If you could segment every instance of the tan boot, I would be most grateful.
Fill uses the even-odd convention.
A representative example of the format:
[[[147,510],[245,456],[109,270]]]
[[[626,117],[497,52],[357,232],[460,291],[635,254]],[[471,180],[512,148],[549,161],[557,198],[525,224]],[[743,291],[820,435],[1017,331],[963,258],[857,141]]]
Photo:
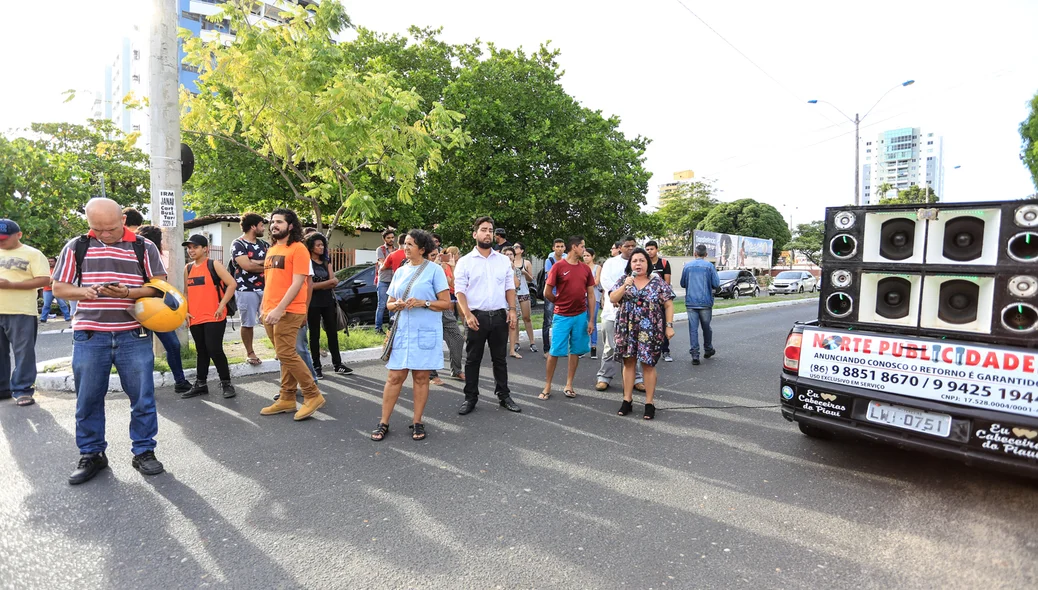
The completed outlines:
[[[298,421],[303,420],[309,417],[322,407],[326,401],[323,395],[317,394],[318,395],[305,400],[301,408],[294,414],[294,420]]]
[[[296,398],[294,394],[290,396],[282,396],[270,406],[264,408],[260,410],[261,415],[272,415],[289,412],[293,412],[297,409]]]

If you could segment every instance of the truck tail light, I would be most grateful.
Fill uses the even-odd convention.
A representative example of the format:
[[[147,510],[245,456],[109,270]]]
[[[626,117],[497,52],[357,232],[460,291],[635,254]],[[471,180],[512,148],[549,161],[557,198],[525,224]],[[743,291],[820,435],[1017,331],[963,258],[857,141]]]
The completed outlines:
[[[784,369],[796,372],[798,371],[802,340],[802,333],[790,333],[787,339],[784,351],[783,365]]]

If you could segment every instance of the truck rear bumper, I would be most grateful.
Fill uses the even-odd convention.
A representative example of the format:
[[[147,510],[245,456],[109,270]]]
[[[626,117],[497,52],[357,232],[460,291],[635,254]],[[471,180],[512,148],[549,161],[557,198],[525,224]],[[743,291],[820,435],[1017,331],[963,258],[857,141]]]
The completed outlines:
[[[879,442],[964,462],[969,465],[982,465],[1001,471],[1038,479],[1038,460],[1033,442],[1024,436],[1033,436],[1038,427],[1033,418],[895,395],[888,393],[819,382],[784,373],[779,386],[787,392],[792,388],[793,396],[780,395],[782,417],[828,432]],[[953,416],[953,422],[950,435],[943,437],[881,425],[864,419],[864,408],[872,400]],[[1004,441],[1016,437],[1017,443],[1010,445]],[[1010,448],[1017,449],[1017,454],[1010,452]],[[1014,432],[1027,432],[1020,436]]]

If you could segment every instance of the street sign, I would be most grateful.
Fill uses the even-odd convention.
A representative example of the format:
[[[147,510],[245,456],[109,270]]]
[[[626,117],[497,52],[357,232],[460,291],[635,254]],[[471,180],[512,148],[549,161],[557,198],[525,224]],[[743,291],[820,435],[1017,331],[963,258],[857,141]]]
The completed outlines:
[[[175,203],[175,194],[173,190],[159,190],[159,204],[158,213],[159,227],[177,227],[177,215]]]

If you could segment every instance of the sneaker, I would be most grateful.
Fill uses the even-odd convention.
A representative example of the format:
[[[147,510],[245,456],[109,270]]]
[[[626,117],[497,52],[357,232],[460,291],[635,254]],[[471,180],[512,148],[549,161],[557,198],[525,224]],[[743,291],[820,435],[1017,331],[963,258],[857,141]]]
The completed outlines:
[[[582,355],[578,355],[578,359],[582,359],[587,355],[585,354],[580,354]]]
[[[40,318],[39,323],[43,324],[47,323],[47,320],[45,319],[41,319]]]
[[[591,359],[596,359],[598,358],[597,353],[597,347],[593,346],[592,345],[590,356],[591,354]]]
[[[191,382],[186,380],[182,380],[175,383],[174,388],[175,393],[185,393],[191,390],[192,386]]]
[[[181,399],[187,399],[202,395],[207,395],[209,392],[207,382],[203,381],[198,381],[186,392],[181,394]]]
[[[338,374],[346,375],[353,374],[354,370],[346,366],[341,364],[334,367],[334,372]]]
[[[516,342],[513,349],[514,353],[519,353],[520,349],[520,345],[517,343]]]
[[[537,347],[535,343],[531,343],[529,347],[531,352],[535,352],[533,353],[539,352]]]
[[[229,380],[225,381],[221,380],[222,394],[224,398],[232,398],[236,396],[236,392],[234,387]]]
[[[715,355],[716,354],[716,350],[710,350],[705,352],[704,357],[705,358],[709,358]]]
[[[379,328],[375,330],[375,334],[379,335],[380,336],[385,336],[385,334],[386,334],[384,330],[380,328]]]
[[[315,366],[315,371],[316,375],[315,379],[320,380],[324,378],[324,376],[322,370],[320,366]]]
[[[79,460],[77,467],[68,479],[69,485],[77,485],[85,482],[91,479],[108,466],[108,460],[104,452],[92,454],[82,454]]]
[[[669,354],[671,353],[666,353],[663,358],[664,361],[667,362],[673,362],[673,357]]]
[[[145,475],[156,475],[164,472],[164,468],[161,462],[159,462],[155,456],[154,451],[148,450],[134,456],[132,462],[132,466],[141,473]]]
[[[692,364],[695,365],[700,365],[700,359],[698,358],[693,358],[692,360]]]

